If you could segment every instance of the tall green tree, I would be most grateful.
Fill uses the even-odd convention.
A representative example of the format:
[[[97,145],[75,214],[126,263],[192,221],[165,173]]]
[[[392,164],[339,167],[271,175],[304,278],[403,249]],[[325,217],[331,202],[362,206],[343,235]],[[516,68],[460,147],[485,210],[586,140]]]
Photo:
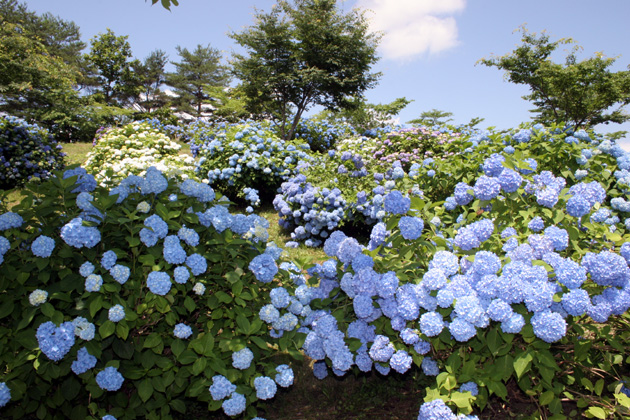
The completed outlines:
[[[159,49],[152,52],[145,58],[143,62],[138,65],[135,71],[142,89],[141,100],[138,102],[149,112],[162,107],[166,104],[166,98],[162,93],[160,88],[166,81],[166,74],[165,67],[168,61],[168,57],[164,51]]]
[[[313,106],[320,105],[329,110],[349,109],[356,106],[356,98],[375,85],[381,73],[371,73],[371,66],[377,62],[376,49],[381,35],[369,32],[367,21],[362,12],[355,10],[345,14],[339,11],[335,0],[295,0],[291,3],[282,0],[268,13],[257,12],[255,24],[242,32],[229,34],[235,41],[247,50],[247,55],[234,54],[233,73],[242,83],[251,113],[267,113],[279,122],[282,138],[292,138],[303,113]]]
[[[85,43],[81,40],[81,36],[79,28],[74,22],[65,20],[49,13],[46,13],[40,16],[29,10],[25,3],[20,3],[16,0],[0,0],[0,14],[5,22],[19,25],[23,30],[25,35],[41,43],[51,55],[61,58],[65,63],[76,67],[81,57],[81,51],[86,47]]]
[[[174,100],[175,107],[180,111],[200,117],[202,113],[202,105],[209,103],[209,96],[206,91],[207,87],[218,86],[223,87],[227,86],[229,79],[227,68],[221,64],[221,54],[219,50],[213,48],[209,45],[205,46],[199,44],[194,51],[190,51],[186,48],[176,47],[181,62],[173,62],[176,71],[166,75],[166,84],[172,87],[174,92],[179,96]]]
[[[74,87],[77,74],[74,68],[65,63],[61,58],[51,55],[43,44],[30,35],[22,26],[0,20],[0,111],[37,122],[55,131],[64,130],[71,122],[80,107],[80,99]]]
[[[630,71],[611,71],[611,67],[616,60],[598,53],[593,57],[579,61],[577,55],[581,48],[570,39],[563,38],[552,42],[547,34],[530,33],[522,26],[522,44],[509,54],[503,56],[486,58],[479,61],[483,65],[494,67],[505,71],[507,80],[513,83],[527,85],[531,93],[522,97],[532,102],[536,108],[532,110],[535,121],[546,123],[552,122],[569,124],[576,129],[581,127],[612,123],[622,123],[629,120],[630,116],[624,112],[624,107],[630,103]],[[550,57],[560,46],[573,43],[573,49],[567,55],[563,64],[552,61]]]
[[[106,33],[101,33],[91,39],[90,53],[86,54],[86,58],[95,71],[98,82],[98,89],[103,96],[103,101],[109,105],[122,105],[136,99],[141,90],[140,83],[133,70],[140,63],[136,60],[131,60],[132,56],[131,47],[127,40],[128,36],[117,36],[110,28]]]
[[[453,113],[436,109],[431,109],[430,111],[426,111],[422,112],[418,118],[408,121],[409,124],[413,124],[429,126],[440,125],[446,124],[448,122],[452,121]]]

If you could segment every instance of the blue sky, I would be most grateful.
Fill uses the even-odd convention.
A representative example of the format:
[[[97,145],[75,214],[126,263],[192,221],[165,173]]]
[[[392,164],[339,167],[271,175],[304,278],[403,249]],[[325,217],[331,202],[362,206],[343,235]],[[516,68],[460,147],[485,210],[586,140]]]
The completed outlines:
[[[375,30],[382,30],[385,34],[379,49],[380,60],[373,70],[384,73],[379,84],[366,94],[368,101],[375,103],[387,103],[401,96],[415,100],[399,114],[401,123],[415,118],[422,112],[433,108],[452,112],[455,123],[464,123],[475,117],[485,118],[480,127],[511,128],[530,119],[530,103],[520,98],[528,92],[527,88],[506,82],[503,73],[497,69],[474,64],[481,58],[510,53],[520,42],[520,34],[514,31],[525,24],[530,32],[547,31],[553,40],[560,38],[573,38],[583,49],[582,57],[587,58],[599,51],[610,57],[618,57],[613,70],[626,70],[630,60],[630,25],[626,22],[630,14],[630,0],[534,0],[522,1],[500,0],[347,0],[340,3],[341,9],[348,11],[355,7],[364,9]],[[170,12],[143,0],[26,0],[29,9],[39,13],[48,12],[79,24],[84,41],[110,28],[118,35],[128,35],[134,56],[142,60],[154,49],[165,50],[172,61],[179,61],[175,46],[194,49],[197,44],[209,45],[222,51],[226,62],[234,51],[242,51],[226,34],[240,31],[253,23],[254,10],[269,11],[275,0],[182,0]],[[630,131],[630,123],[601,127],[602,132],[624,130]],[[621,144],[630,151],[630,137]]]

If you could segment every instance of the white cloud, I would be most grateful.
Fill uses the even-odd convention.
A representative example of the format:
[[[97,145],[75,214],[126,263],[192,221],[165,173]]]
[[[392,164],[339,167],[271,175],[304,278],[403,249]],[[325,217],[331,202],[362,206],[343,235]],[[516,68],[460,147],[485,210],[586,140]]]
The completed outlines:
[[[384,58],[399,60],[410,59],[425,53],[434,54],[458,45],[458,34],[456,22],[452,15],[461,12],[465,7],[465,0],[357,0],[356,7],[367,11],[365,16],[369,19],[371,31],[380,31],[384,33],[380,46],[380,50]]]

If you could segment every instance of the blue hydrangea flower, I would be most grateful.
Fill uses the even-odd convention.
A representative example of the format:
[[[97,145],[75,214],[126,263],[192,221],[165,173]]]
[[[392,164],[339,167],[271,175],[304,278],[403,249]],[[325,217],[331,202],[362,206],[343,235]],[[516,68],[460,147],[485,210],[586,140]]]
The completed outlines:
[[[93,264],[91,262],[87,261],[80,266],[79,273],[84,277],[86,277],[93,273],[95,268]]]
[[[352,238],[345,238],[340,242],[338,246],[336,255],[339,260],[344,263],[351,263],[356,256],[362,252],[362,247],[356,239]]]
[[[92,226],[88,227],[83,225],[83,219],[79,217],[73,219],[62,227],[60,233],[61,238],[69,245],[78,248],[86,247],[87,248],[91,248],[101,241],[101,235],[98,229]]]
[[[90,355],[85,347],[83,347],[77,351],[77,360],[72,362],[71,367],[72,371],[76,374],[79,375],[95,367],[97,362],[96,357]]]
[[[591,301],[587,291],[579,288],[570,290],[570,291],[564,294],[561,301],[563,309],[570,315],[575,316],[580,316],[585,314],[588,309],[591,305]]]
[[[472,380],[461,385],[459,391],[462,392],[470,392],[472,396],[477,396],[479,393],[478,385],[474,382]]]
[[[50,257],[55,246],[55,240],[45,235],[41,235],[36,239],[32,242],[31,249],[34,255],[42,258],[46,258]]]
[[[404,350],[397,350],[392,356],[389,361],[390,367],[399,373],[403,374],[410,369],[411,365],[413,361],[412,357]]]
[[[123,306],[119,304],[112,306],[108,311],[108,317],[110,321],[114,322],[118,322],[124,319],[125,317],[125,312]]]
[[[228,397],[236,390],[236,385],[232,384],[228,379],[221,375],[215,375],[212,379],[212,385],[208,388],[214,401],[218,401]]]
[[[410,200],[408,197],[404,197],[400,191],[394,190],[387,194],[384,199],[384,207],[385,211],[394,214],[405,214],[409,211],[410,205]]]
[[[116,368],[111,366],[107,367],[96,375],[96,381],[99,387],[104,390],[111,391],[116,391],[120,389],[124,381],[124,378]]]
[[[559,313],[548,311],[534,313],[531,319],[531,323],[533,327],[534,334],[539,338],[548,343],[552,343],[561,339],[566,333],[567,326],[566,322]]]
[[[579,195],[574,195],[567,201],[566,208],[567,213],[571,216],[576,217],[581,217],[589,213],[591,209],[591,204],[583,197]]]
[[[199,254],[195,253],[190,255],[186,258],[185,263],[190,269],[193,275],[198,276],[206,272],[207,268],[207,262],[206,258]]]
[[[525,324],[525,321],[522,315],[518,313],[513,313],[511,317],[506,321],[501,322],[501,327],[502,331],[506,333],[510,333],[514,334],[519,333]]]
[[[89,341],[93,339],[95,334],[95,328],[94,324],[89,322],[84,318],[79,316],[75,318],[72,322],[74,329],[74,334],[80,338],[84,340]]]
[[[231,416],[235,416],[245,411],[246,405],[246,399],[243,395],[236,392],[231,393],[231,397],[223,402],[222,407],[226,415]]]
[[[539,232],[544,229],[544,222],[542,218],[538,216],[537,216],[528,223],[528,228],[533,231],[535,232]]]
[[[146,227],[141,229],[140,234],[140,239],[147,247],[151,247],[157,244],[158,239],[165,238],[168,232],[168,225],[159,216],[154,214],[145,219],[144,224]]]
[[[42,351],[50,360],[59,361],[65,356],[74,344],[75,342],[74,326],[72,322],[64,322],[58,327],[50,321],[47,321],[39,326],[36,333],[39,347]]]
[[[168,235],[164,240],[163,255],[165,260],[170,264],[181,264],[186,261],[187,255],[185,251],[181,245],[180,241],[178,237],[174,235]]]
[[[117,420],[117,418],[112,415],[108,415],[110,414],[104,416],[103,415],[102,420]]]
[[[456,317],[449,325],[449,330],[454,339],[460,342],[465,342],[469,340],[476,335],[476,330],[475,326],[471,323],[460,317]]]
[[[500,185],[501,189],[507,193],[511,193],[516,192],[521,185],[523,180],[522,176],[517,172],[511,169],[505,168],[497,179]]]
[[[130,275],[130,268],[119,264],[115,264],[109,271],[110,275],[121,285],[126,283]]]
[[[157,295],[163,296],[167,294],[170,290],[172,285],[170,277],[167,273],[158,271],[154,271],[148,274],[147,281],[147,286],[151,292]]]
[[[255,275],[256,279],[264,283],[268,283],[271,282],[278,271],[278,267],[275,261],[271,255],[267,254],[260,254],[252,259],[248,267]]]
[[[190,274],[187,268],[183,266],[179,266],[174,269],[174,279],[176,283],[181,284],[185,284],[189,278]]]
[[[454,196],[457,204],[462,206],[470,203],[474,198],[468,191],[474,189],[466,183],[460,182],[455,186],[454,192]]]
[[[256,390],[256,395],[258,399],[265,400],[270,399],[274,397],[277,391],[277,386],[273,379],[264,376],[254,378],[254,386]]]
[[[11,399],[10,389],[9,388],[6,384],[5,382],[0,382],[0,407],[4,407],[7,403],[8,404]]]
[[[85,281],[85,290],[88,292],[96,292],[100,291],[100,289],[103,283],[103,280],[101,276],[96,274],[92,274],[88,275]]]
[[[422,367],[423,373],[427,376],[437,376],[439,373],[439,368],[437,362],[430,357],[424,357],[421,364],[421,369]]]
[[[437,399],[432,401],[423,403],[420,408],[419,413],[417,420],[457,420],[457,417],[447,405],[440,399]]]
[[[104,253],[101,259],[101,264],[106,270],[110,270],[115,265],[117,260],[117,256],[115,252],[110,250]]]
[[[276,373],[275,380],[278,385],[282,387],[288,387],[292,385],[294,381],[294,372],[287,364],[283,364],[276,367]]]
[[[369,351],[369,356],[375,361],[384,363],[389,361],[389,360],[395,351],[394,345],[390,343],[390,339],[388,337],[381,335],[377,335]]]
[[[6,212],[0,216],[0,231],[8,230],[8,229],[21,227],[24,221],[22,217],[16,213],[10,212]]]
[[[367,318],[371,316],[374,310],[373,302],[372,298],[368,295],[362,294],[358,294],[353,300],[353,308],[357,317],[362,318]]]
[[[271,304],[267,304],[262,307],[259,312],[259,316],[261,320],[270,324],[276,322],[279,318],[279,313],[278,309]]]
[[[424,227],[424,223],[421,218],[408,216],[403,216],[399,221],[398,226],[401,232],[401,235],[407,240],[414,240],[420,237],[422,233]]]
[[[232,353],[232,366],[238,369],[243,370],[248,369],[254,357],[253,352],[247,348],[245,348]]]
[[[173,333],[175,337],[182,339],[186,339],[190,337],[192,335],[192,331],[191,327],[182,323],[177,323],[179,324],[175,325]]]
[[[474,193],[476,198],[480,200],[491,200],[497,196],[501,190],[501,185],[497,179],[483,175],[478,178],[473,188]]]
[[[279,309],[286,308],[290,303],[290,296],[288,292],[285,288],[281,287],[276,287],[270,291],[270,296],[271,302],[274,307]]]

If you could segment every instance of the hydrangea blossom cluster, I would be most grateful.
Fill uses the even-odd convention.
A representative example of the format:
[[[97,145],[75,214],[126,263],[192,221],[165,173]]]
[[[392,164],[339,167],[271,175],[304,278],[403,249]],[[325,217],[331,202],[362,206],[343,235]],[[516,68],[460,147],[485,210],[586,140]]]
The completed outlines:
[[[64,165],[62,147],[47,130],[16,117],[3,114],[0,118],[0,189],[10,189],[21,185],[33,178],[48,179],[54,171],[62,169]]]
[[[140,176],[148,175],[146,183],[137,186],[143,193],[148,194],[156,191],[157,187],[165,182],[148,168],[153,167],[168,178],[184,180],[194,176],[194,158],[178,154],[181,146],[168,138],[165,134],[154,128],[148,122],[136,122],[122,127],[109,129],[104,135],[97,139],[83,166],[96,180],[100,184],[115,184],[132,175]],[[124,187],[115,192],[123,194]]]

